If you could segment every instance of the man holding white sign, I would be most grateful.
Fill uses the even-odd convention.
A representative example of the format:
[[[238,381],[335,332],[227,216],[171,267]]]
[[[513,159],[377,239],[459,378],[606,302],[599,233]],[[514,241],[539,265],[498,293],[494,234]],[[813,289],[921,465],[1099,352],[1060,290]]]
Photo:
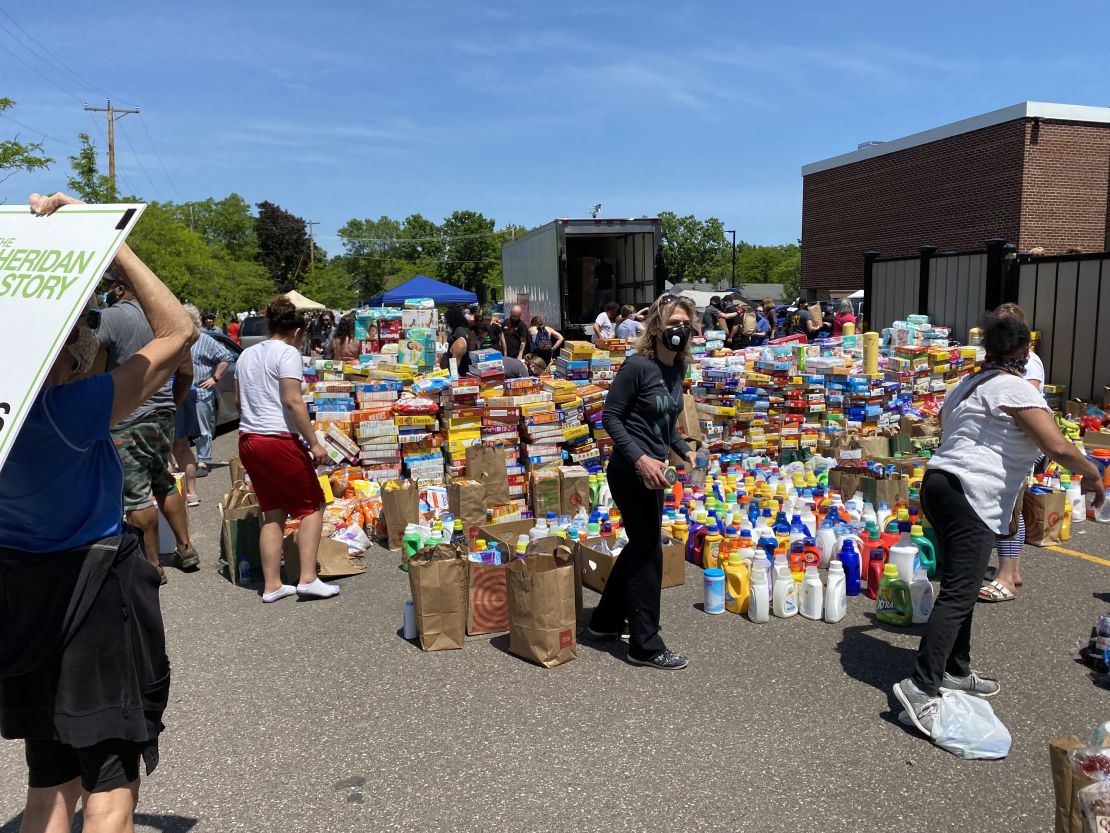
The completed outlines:
[[[0,211],[0,246],[15,233],[67,241],[80,234],[96,242],[78,280],[65,285],[67,274],[48,284],[47,261],[11,254],[0,270],[0,288],[28,300],[65,303],[35,346],[47,345],[46,357],[28,356],[31,372],[21,390],[5,385],[18,424],[0,427],[0,691],[0,736],[25,740],[29,777],[22,831],[69,830],[80,797],[87,831],[130,831],[138,794],[140,757],[154,770],[170,676],[158,596],[158,575],[143,555],[140,539],[122,523],[123,472],[109,429],[161,388],[186,355],[197,332],[172,294],[122,241],[142,206],[84,206],[64,195],[32,196],[30,210],[38,219],[9,220]],[[122,280],[130,287],[153,329],[154,339],[110,373],[78,378],[91,368],[97,352],[98,311],[88,305],[89,291],[113,255]],[[0,305],[0,332],[18,327]]]

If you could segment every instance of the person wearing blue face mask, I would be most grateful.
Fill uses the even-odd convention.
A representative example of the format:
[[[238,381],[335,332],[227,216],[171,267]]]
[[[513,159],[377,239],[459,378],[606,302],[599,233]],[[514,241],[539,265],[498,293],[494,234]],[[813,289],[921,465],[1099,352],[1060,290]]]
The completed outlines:
[[[671,449],[685,458],[691,469],[696,466],[695,453],[680,436],[677,427],[683,408],[683,382],[689,357],[688,348],[695,308],[691,299],[667,294],[659,298],[649,309],[642,333],[634,343],[635,354],[629,357],[616,375],[605,402],[603,425],[616,444],[607,471],[609,488],[621,513],[628,539],[606,583],[605,590],[587,629],[594,639],[618,639],[627,621],[630,636],[628,658],[631,663],[666,670],[677,670],[687,667],[687,658],[666,648],[659,631],[662,561],[661,525],[664,489],[673,482],[674,474],[666,462]]]

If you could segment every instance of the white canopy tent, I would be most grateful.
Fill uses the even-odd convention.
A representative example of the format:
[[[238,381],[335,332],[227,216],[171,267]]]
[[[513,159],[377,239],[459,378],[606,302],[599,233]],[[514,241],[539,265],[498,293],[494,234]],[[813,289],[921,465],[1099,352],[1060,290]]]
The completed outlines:
[[[308,298],[295,290],[291,290],[282,296],[292,302],[295,306],[298,312],[321,311],[327,309],[324,305]]]

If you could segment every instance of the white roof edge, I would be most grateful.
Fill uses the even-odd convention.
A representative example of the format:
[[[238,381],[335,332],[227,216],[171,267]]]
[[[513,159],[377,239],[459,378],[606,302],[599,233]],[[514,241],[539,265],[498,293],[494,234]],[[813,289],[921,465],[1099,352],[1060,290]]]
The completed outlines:
[[[1039,118],[1066,121],[1110,124],[1110,107],[1105,107],[1039,102],[1025,102],[907,136],[873,145],[802,166],[803,176],[899,151],[1022,118]]]

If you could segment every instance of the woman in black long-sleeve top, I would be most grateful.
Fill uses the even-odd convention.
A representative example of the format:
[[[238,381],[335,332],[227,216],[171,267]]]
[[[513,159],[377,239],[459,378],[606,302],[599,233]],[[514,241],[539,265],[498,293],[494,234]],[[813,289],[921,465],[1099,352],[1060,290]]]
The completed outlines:
[[[661,519],[669,448],[686,457],[693,468],[694,453],[677,433],[677,423],[683,407],[683,387],[694,308],[691,299],[664,294],[650,308],[643,333],[635,343],[636,354],[626,360],[610,388],[603,413],[603,425],[616,444],[607,471],[610,490],[622,516],[628,540],[613,569],[587,631],[595,638],[617,638],[627,619],[630,635],[629,660],[633,663],[671,671],[687,667],[688,658],[667,649],[659,633],[662,570]]]

